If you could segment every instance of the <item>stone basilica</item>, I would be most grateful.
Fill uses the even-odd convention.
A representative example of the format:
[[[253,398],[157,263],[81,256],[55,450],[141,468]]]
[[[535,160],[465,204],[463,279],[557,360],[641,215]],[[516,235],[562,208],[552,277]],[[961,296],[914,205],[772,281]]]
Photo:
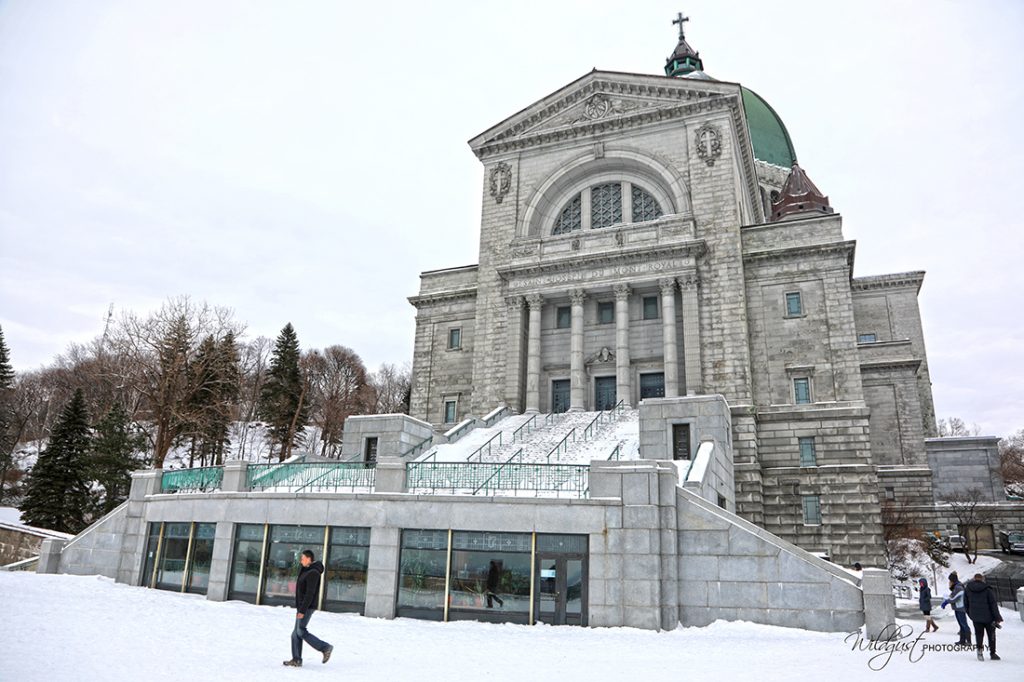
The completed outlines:
[[[799,165],[787,126],[765,99],[745,86],[712,78],[684,36],[680,14],[678,43],[659,76],[594,70],[471,139],[469,145],[485,167],[478,265],[422,272],[420,293],[410,299],[417,311],[411,414],[440,428],[506,404],[512,411],[552,413],[637,405],[650,399],[718,394],[729,404],[736,511],[743,517],[803,547],[850,560],[881,561],[881,499],[900,499],[919,506],[929,522],[934,499],[926,440],[937,435],[928,365],[917,298],[924,275],[920,270],[860,278],[854,274],[855,242],[844,238],[841,218]],[[688,460],[697,442],[695,435],[665,423],[675,457]],[[984,483],[993,445],[989,440],[953,449],[981,463]],[[937,458],[951,449],[936,441]]]

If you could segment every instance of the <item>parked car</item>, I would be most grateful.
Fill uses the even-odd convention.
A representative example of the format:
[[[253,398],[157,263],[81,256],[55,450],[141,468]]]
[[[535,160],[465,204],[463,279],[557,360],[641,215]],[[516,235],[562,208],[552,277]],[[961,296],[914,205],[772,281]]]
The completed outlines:
[[[1024,553],[1024,531],[999,531],[999,544],[1003,553]]]
[[[941,539],[940,543],[942,548],[949,552],[963,552],[967,546],[967,541],[965,537],[960,535],[947,535]]]

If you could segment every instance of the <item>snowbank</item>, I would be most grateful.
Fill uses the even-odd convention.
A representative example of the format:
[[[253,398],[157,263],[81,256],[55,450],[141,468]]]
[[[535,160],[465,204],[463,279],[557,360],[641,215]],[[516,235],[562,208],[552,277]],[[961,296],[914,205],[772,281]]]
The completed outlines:
[[[1006,622],[998,637],[1003,661],[979,663],[970,652],[922,651],[923,644],[948,644],[955,637],[948,628],[923,638],[912,653],[896,652],[878,673],[868,667],[885,663],[886,652],[854,650],[855,641],[840,633],[820,633],[745,623],[716,623],[706,628],[684,628],[662,633],[625,628],[595,629],[564,627],[502,625],[462,622],[444,624],[403,619],[391,621],[369,619],[350,614],[316,613],[309,629],[337,647],[330,663],[324,666],[309,652],[303,670],[284,669],[280,663],[288,656],[294,609],[258,607],[236,602],[215,603],[198,596],[175,594],[116,584],[105,578],[0,573],[0,602],[4,616],[0,621],[0,680],[236,680],[329,679],[400,682],[450,682],[454,680],[600,682],[604,681],[673,682],[683,679],[747,679],[755,674],[758,681],[824,679],[830,682],[905,679],[909,673],[920,679],[1012,680],[1024,677],[1024,625],[1014,613],[1003,611]],[[914,638],[921,632],[920,620],[910,620]]]

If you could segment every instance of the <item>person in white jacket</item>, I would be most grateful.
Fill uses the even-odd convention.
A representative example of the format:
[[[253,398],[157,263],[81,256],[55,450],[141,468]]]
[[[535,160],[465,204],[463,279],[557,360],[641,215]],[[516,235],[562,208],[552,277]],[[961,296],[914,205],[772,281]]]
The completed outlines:
[[[971,643],[971,632],[964,606],[964,586],[959,580],[957,573],[954,571],[948,575],[950,595],[941,603],[941,608],[945,609],[947,605],[952,605],[955,616],[959,626],[959,640],[956,645],[965,645],[969,646]]]

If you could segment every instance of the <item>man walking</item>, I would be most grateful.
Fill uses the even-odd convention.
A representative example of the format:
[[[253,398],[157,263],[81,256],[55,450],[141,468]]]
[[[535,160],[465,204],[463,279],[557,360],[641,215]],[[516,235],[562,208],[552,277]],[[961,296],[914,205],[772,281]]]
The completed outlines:
[[[983,639],[987,632],[990,656],[990,660],[1001,660],[996,651],[996,642],[995,629],[1000,626],[1002,619],[992,587],[985,583],[983,575],[979,573],[965,585],[965,609],[975,628],[975,640],[978,661],[983,661]]]
[[[302,646],[304,641],[323,655],[322,663],[327,663],[334,648],[307,631],[309,621],[315,610],[319,594],[321,576],[325,570],[321,561],[314,561],[314,553],[307,549],[302,552],[300,559],[301,565],[296,583],[296,619],[291,639],[292,659],[283,662],[285,666],[302,667]]]
[[[969,627],[964,605],[965,589],[963,584],[959,580],[957,573],[955,571],[949,574],[949,595],[942,603],[942,609],[946,608],[946,606],[951,604],[959,627],[959,639],[957,643],[958,646],[970,646],[971,632]]]

